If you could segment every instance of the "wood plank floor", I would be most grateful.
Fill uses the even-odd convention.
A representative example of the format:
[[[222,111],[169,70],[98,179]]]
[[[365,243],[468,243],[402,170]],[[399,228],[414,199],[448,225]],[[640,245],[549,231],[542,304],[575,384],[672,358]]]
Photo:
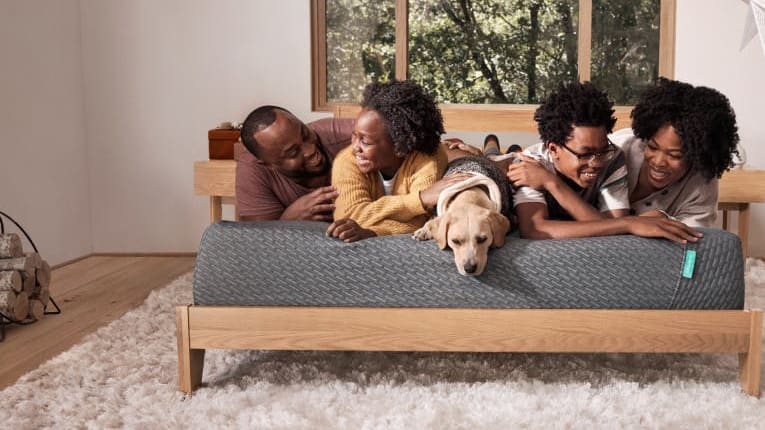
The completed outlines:
[[[51,294],[63,312],[58,315],[47,315],[40,321],[25,326],[15,325],[6,326],[6,338],[0,345],[0,389],[13,384],[19,377],[79,342],[84,336],[118,318],[131,309],[141,304],[152,290],[164,286],[179,276],[193,269],[195,257],[158,257],[92,256],[52,271]]]

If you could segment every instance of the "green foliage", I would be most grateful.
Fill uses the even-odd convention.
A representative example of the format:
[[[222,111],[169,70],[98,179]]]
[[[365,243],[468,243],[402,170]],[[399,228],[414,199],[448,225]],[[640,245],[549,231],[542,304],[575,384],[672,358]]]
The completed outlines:
[[[350,0],[326,0],[327,50],[327,99],[331,102],[359,102],[364,87],[368,82],[393,80],[395,74],[395,0],[380,1]]]
[[[420,83],[435,95],[438,101],[448,103],[537,103],[560,83],[577,80],[578,0],[409,0],[409,78]],[[329,101],[359,101],[364,85],[372,81],[386,81],[395,77],[395,5],[393,0],[373,2],[362,0],[327,0],[327,92]],[[658,74],[658,34],[659,0],[593,0],[593,50],[591,71],[594,82],[603,88],[620,104],[631,103],[644,88],[655,81]]]
[[[658,76],[660,2],[653,0],[631,1],[593,0],[593,27],[591,81],[608,92],[609,96],[620,104],[634,104],[644,90],[655,83]]]
[[[409,76],[436,93],[439,101],[451,103],[536,103],[543,94],[558,82],[576,80],[576,35],[573,21],[577,17],[576,0],[542,1],[526,0],[444,1],[411,0],[410,5],[410,60]]]

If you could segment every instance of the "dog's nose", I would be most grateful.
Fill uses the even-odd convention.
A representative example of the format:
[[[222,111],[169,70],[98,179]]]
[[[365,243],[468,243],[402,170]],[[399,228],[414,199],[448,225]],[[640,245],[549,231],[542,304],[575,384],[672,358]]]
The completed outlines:
[[[468,263],[464,265],[464,268],[465,272],[470,274],[475,273],[477,268],[477,264],[473,263]]]

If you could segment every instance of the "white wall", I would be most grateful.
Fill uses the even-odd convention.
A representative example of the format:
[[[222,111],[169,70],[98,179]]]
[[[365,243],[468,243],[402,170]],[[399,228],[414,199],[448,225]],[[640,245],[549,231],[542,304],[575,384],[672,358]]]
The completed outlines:
[[[749,168],[765,169],[765,55],[757,37],[743,50],[739,52],[748,5],[738,0],[679,0],[677,8],[676,58],[675,78],[695,84],[716,88],[728,96],[736,113],[741,141],[746,151]],[[765,257],[765,241],[760,240],[765,236],[765,204],[754,204],[752,208],[749,237],[751,255]]]
[[[91,195],[94,245],[95,251],[196,251],[201,234],[209,219],[208,199],[193,195],[192,161],[207,158],[207,131],[223,120],[242,120],[254,106],[266,103],[282,104],[304,118],[318,117],[310,114],[310,39],[308,2],[173,0],[82,0],[83,49],[86,89],[85,104],[89,160],[93,178]]]
[[[83,82],[81,62],[80,19],[78,0],[45,1],[41,0],[0,0],[0,148],[0,209],[18,220],[35,241],[44,258],[55,264],[90,253],[92,241],[83,108]]]

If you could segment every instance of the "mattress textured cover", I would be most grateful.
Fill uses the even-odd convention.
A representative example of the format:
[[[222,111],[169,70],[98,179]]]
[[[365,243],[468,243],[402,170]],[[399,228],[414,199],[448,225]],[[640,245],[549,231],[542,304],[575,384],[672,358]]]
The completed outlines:
[[[701,229],[705,236],[697,243],[684,246],[666,240],[624,236],[561,240],[525,240],[510,235],[504,247],[490,250],[486,271],[479,277],[462,276],[457,272],[451,251],[440,251],[434,241],[419,242],[406,235],[379,237],[348,244],[325,236],[326,223],[297,221],[223,222],[212,224],[204,233],[197,259],[193,287],[194,304],[199,305],[489,308],[651,309],[742,309],[744,302],[743,258],[738,237],[721,229]]]

